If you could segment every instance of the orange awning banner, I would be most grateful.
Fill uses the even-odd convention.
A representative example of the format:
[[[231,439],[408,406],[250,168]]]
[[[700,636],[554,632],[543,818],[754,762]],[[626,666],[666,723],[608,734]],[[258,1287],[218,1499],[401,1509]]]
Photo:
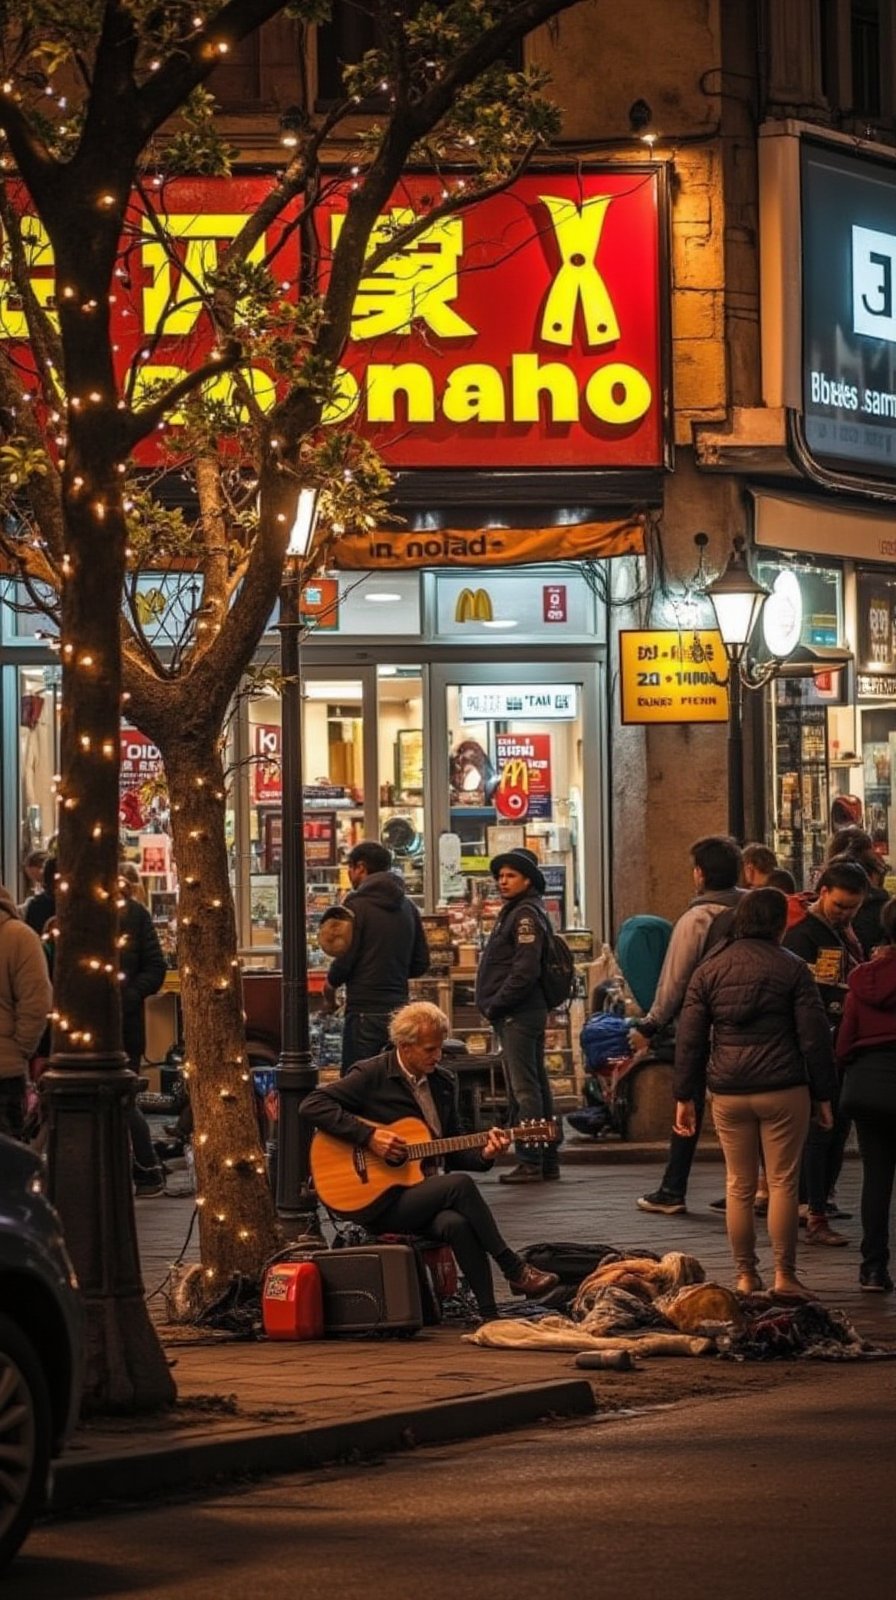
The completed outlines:
[[[376,529],[364,535],[342,535],[327,546],[324,558],[328,567],[347,571],[458,567],[508,567],[582,559],[600,560],[616,556],[644,554],[645,544],[645,520],[639,516],[619,522],[593,522],[528,529],[492,528],[473,530],[447,529],[410,532]]]

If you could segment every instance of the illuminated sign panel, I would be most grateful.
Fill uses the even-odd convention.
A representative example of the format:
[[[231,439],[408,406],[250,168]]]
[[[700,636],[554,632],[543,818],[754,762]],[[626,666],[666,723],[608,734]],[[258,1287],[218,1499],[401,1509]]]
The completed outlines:
[[[814,456],[855,474],[896,477],[896,166],[804,140],[801,151],[803,315],[803,402],[806,441]]]
[[[423,230],[406,249],[361,279],[330,422],[346,420],[371,439],[393,468],[448,466],[492,468],[643,468],[664,464],[666,408],[662,356],[661,201],[659,172],[630,167],[608,171],[530,173],[505,192]],[[172,380],[213,352],[213,337],[195,287],[216,270],[224,249],[270,188],[265,176],[170,181],[159,195],[163,226],[176,243],[174,263],[135,198],[122,248],[111,315],[121,379],[133,363],[139,370],[137,391]],[[374,228],[370,248],[432,207],[436,181],[431,175],[408,175]],[[269,227],[249,256],[252,261],[270,260],[276,281],[294,289],[299,271],[294,209]],[[38,221],[27,219],[34,292],[51,309],[55,286],[51,253]],[[345,218],[345,197],[337,187],[318,225],[323,278]],[[17,344],[26,338],[24,314],[14,293],[0,301],[0,337]],[[266,407],[275,399],[270,374],[262,365],[251,376],[256,397]],[[232,379],[224,372],[210,384],[221,398],[229,397]]]
[[[621,721],[627,725],[723,722],[728,718],[727,661],[720,633],[716,630],[683,631],[667,630],[619,630]]]

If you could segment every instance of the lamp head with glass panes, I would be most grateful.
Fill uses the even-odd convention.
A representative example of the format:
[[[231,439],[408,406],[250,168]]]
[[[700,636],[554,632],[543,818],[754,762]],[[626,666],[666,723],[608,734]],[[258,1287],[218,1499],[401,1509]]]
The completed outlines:
[[[712,603],[718,627],[727,656],[733,667],[740,667],[760,612],[769,591],[752,576],[746,561],[744,538],[737,536],[733,542],[733,548],[725,569],[706,588],[706,594]]]

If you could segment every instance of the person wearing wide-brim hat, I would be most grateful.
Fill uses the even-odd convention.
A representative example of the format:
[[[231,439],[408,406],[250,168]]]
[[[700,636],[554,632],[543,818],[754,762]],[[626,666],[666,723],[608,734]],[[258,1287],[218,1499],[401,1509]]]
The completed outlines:
[[[541,899],[547,886],[536,855],[521,846],[496,856],[489,865],[504,902],[479,963],[475,1003],[492,1024],[501,1046],[512,1123],[553,1118],[553,1099],[544,1059],[545,1033],[548,1010],[541,981],[543,952],[549,917]],[[501,1183],[525,1184],[560,1178],[558,1146],[517,1145],[518,1165],[498,1179]]]

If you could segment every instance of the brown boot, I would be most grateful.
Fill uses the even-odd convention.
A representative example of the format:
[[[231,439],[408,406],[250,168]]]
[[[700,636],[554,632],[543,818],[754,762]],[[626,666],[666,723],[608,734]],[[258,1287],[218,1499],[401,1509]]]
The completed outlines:
[[[508,1280],[509,1286],[513,1294],[525,1296],[529,1298],[537,1298],[547,1293],[558,1285],[560,1280],[558,1274],[539,1270],[530,1264],[526,1264],[517,1278]]]

